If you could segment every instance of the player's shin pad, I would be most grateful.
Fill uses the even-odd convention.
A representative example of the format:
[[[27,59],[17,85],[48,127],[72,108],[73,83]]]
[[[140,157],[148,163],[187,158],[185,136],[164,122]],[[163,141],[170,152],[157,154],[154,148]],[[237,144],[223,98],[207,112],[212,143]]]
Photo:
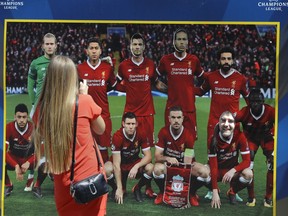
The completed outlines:
[[[165,203],[172,206],[173,207],[178,208],[187,207],[189,204],[189,194],[190,186],[191,168],[191,164],[181,164],[181,162],[179,166],[173,166],[167,167],[167,173],[165,181],[165,187],[163,199],[164,203]]]

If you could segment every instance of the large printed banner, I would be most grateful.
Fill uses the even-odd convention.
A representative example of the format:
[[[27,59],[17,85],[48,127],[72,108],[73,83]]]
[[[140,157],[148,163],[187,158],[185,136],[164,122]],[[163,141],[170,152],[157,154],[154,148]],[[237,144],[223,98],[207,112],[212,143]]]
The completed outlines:
[[[26,88],[22,86],[20,86],[8,87],[10,86],[6,87],[6,94],[27,94],[27,90]],[[260,88],[264,96],[264,98],[271,99],[275,99],[276,97],[276,89],[274,88],[265,88],[267,89]],[[108,91],[108,95],[115,96],[125,96],[126,94],[122,92],[118,92],[118,91],[113,90],[109,92]],[[167,94],[159,92],[160,91],[152,91],[152,95],[154,96],[167,97]],[[201,97],[211,97],[211,92],[207,92],[206,94]]]
[[[168,0],[164,1],[147,0],[143,3],[131,0],[88,0],[84,1],[58,0],[0,0],[0,70],[2,75],[0,81],[0,138],[2,145],[0,145],[1,191],[1,213],[4,214],[4,182],[5,154],[4,150],[5,142],[5,122],[13,120],[13,108],[10,102],[12,97],[26,91],[27,70],[32,59],[41,53],[41,40],[44,33],[52,31],[56,35],[59,42],[58,54],[71,55],[77,63],[83,61],[86,57],[83,52],[75,53],[83,48],[83,43],[88,35],[98,36],[104,39],[109,39],[109,35],[116,35],[127,39],[120,40],[123,44],[112,43],[113,47],[118,50],[119,55],[127,56],[129,48],[125,42],[132,32],[141,32],[147,38],[146,51],[147,55],[155,60],[155,65],[164,53],[173,52],[171,37],[175,28],[180,26],[187,28],[190,35],[189,51],[202,58],[207,71],[216,68],[213,64],[215,56],[215,50],[222,45],[223,40],[237,35],[250,46],[247,46],[238,39],[229,45],[241,48],[241,52],[237,53],[242,58],[236,63],[248,77],[251,68],[257,76],[257,70],[266,71],[259,77],[250,76],[252,82],[256,81],[260,83],[266,99],[272,100],[276,107],[275,138],[275,173],[274,202],[273,215],[287,215],[288,209],[288,156],[287,134],[288,120],[288,78],[287,74],[288,64],[288,2],[283,0],[217,0],[181,1]],[[262,208],[259,212],[248,210],[251,215],[263,215]],[[260,40],[252,41],[254,35],[259,35]],[[20,98],[29,103],[24,93]],[[22,202],[18,204],[16,198],[13,202],[16,206],[21,206]],[[111,54],[108,46],[105,55]],[[254,62],[254,58],[259,60],[259,66]],[[259,198],[256,207],[262,205]],[[9,212],[15,207],[9,209],[9,205],[5,205]],[[56,208],[53,204],[46,209]],[[182,214],[191,215],[191,211]],[[131,214],[139,212],[131,210]],[[215,41],[216,37],[223,39]],[[266,32],[273,32],[272,36]],[[54,209],[52,216],[56,214]],[[40,214],[46,214],[42,210]],[[251,47],[256,44],[257,48]],[[162,37],[157,37],[160,33]]]

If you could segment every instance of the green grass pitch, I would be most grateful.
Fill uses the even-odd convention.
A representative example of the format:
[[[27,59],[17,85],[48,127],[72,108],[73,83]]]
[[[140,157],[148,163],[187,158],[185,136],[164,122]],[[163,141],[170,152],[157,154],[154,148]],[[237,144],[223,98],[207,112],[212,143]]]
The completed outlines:
[[[144,203],[138,203],[135,201],[131,190],[136,181],[127,181],[128,196],[124,200],[124,205],[119,205],[109,200],[107,206],[107,216],[117,215],[118,216],[123,215],[140,216],[144,215],[155,216],[163,215],[167,216],[181,214],[181,215],[206,216],[214,215],[229,216],[247,216],[254,215],[269,216],[273,215],[272,209],[265,208],[263,205],[263,198],[265,194],[266,176],[266,168],[265,159],[262,154],[262,150],[259,149],[255,161],[255,181],[256,207],[246,207],[245,203],[247,196],[246,188],[238,194],[245,200],[234,206],[231,206],[225,194],[228,189],[228,185],[224,185],[219,182],[221,193],[220,193],[222,205],[221,209],[211,209],[209,200],[204,199],[207,189],[203,187],[198,192],[200,199],[200,206],[182,210],[177,210],[165,205],[161,205],[157,206],[153,204],[153,200],[146,198]],[[21,182],[17,182],[15,178],[14,172],[9,172],[10,179],[13,181],[14,189],[10,197],[6,198],[4,202],[4,212],[5,216],[15,216],[13,215],[30,216],[38,215],[45,216],[50,216],[57,215],[53,197],[53,182],[47,177],[42,186],[43,199],[36,199],[31,192],[24,192],[24,189],[26,181]],[[205,164],[207,160],[206,141],[206,128],[210,104],[210,98],[196,98],[197,111],[198,139],[195,144],[195,150],[197,161]],[[125,102],[125,97],[110,96],[109,99],[113,128],[113,133],[120,127],[123,110]],[[12,121],[14,114],[14,107],[19,103],[25,103],[29,106],[29,100],[28,95],[7,95],[6,100],[6,118],[7,122]],[[156,111],[155,120],[155,139],[159,131],[164,124],[164,109],[166,102],[166,98],[158,97],[154,97],[154,103]],[[156,193],[158,190],[154,182],[151,183]],[[274,105],[274,100],[268,100],[270,104]],[[241,99],[241,107],[245,102]]]

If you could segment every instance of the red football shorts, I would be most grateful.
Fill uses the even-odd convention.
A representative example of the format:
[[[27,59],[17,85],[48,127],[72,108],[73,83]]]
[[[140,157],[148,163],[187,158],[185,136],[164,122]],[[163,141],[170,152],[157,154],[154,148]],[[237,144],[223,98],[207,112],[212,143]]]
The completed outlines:
[[[103,147],[111,147],[111,142],[112,138],[111,137],[112,127],[112,123],[110,118],[106,118],[104,119],[105,125],[105,130],[103,134],[102,135],[98,135],[93,132],[91,133],[93,133],[93,137],[94,137],[98,145],[102,146]]]
[[[146,135],[150,144],[150,147],[153,147],[154,145],[154,116],[152,115],[148,116],[137,116],[138,128],[141,131],[146,132]]]
[[[28,158],[24,158],[18,157],[14,155],[10,154],[10,152],[6,153],[17,162],[17,164],[21,166],[23,164],[27,161],[32,157],[34,157],[34,155],[29,156]],[[6,161],[6,165],[8,170],[15,170],[15,167],[8,163],[10,162]],[[32,170],[36,167],[34,167],[34,163],[30,163],[29,168],[27,169]]]
[[[264,151],[273,151],[274,149],[274,140],[271,140],[267,142],[264,142],[264,140],[262,140],[257,143],[252,141],[248,139],[248,141],[249,147],[251,151],[257,151],[260,145],[264,153]]]
[[[133,167],[136,163],[140,162],[141,158],[138,158],[138,159],[130,163],[125,164],[121,163],[121,167],[120,165],[121,168],[121,171],[124,172],[129,172]]]

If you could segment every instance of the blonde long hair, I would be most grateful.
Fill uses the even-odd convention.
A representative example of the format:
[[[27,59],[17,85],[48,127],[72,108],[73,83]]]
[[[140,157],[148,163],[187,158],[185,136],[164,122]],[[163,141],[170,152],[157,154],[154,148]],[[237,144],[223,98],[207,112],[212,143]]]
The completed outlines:
[[[78,93],[78,79],[76,66],[70,58],[63,56],[54,56],[49,64],[45,79],[43,89],[40,96],[38,106],[39,111],[38,118],[34,133],[35,150],[38,162],[41,157],[45,156],[47,162],[44,171],[58,174],[62,173],[70,169],[71,163],[72,148],[73,128],[73,116],[76,96]],[[40,146],[43,142],[44,148]]]

